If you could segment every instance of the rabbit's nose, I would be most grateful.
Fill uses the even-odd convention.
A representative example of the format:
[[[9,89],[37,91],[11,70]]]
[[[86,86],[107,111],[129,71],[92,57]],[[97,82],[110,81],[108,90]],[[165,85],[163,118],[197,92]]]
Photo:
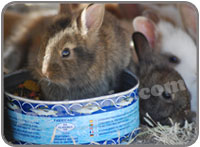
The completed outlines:
[[[48,73],[47,67],[48,68],[47,66],[43,66],[41,72],[42,70],[42,74],[47,77]]]
[[[43,72],[42,72],[45,77],[48,78],[50,77],[50,72],[49,71],[45,71]]]
[[[60,68],[59,64],[55,63],[50,63],[52,64],[49,64],[45,70],[42,70],[43,75],[48,78],[49,78],[59,72],[60,72],[61,68]]]
[[[47,65],[43,65],[42,69],[42,73],[44,76],[48,78],[50,73],[49,72],[48,70],[49,66]]]

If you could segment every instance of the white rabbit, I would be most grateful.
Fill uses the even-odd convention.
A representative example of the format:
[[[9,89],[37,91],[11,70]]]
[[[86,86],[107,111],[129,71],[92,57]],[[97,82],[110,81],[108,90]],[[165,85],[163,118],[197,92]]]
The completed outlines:
[[[185,81],[188,88],[191,93],[192,100],[191,103],[191,107],[193,111],[197,111],[197,49],[194,42],[190,36],[185,32],[182,29],[174,27],[173,25],[169,23],[164,21],[160,21],[158,25],[158,29],[162,35],[162,41],[160,45],[161,52],[173,55],[175,60],[176,57],[180,60],[178,64],[174,67],[181,75]],[[172,57],[168,60],[173,60]]]
[[[197,112],[197,48],[194,41],[191,36],[184,31],[181,27],[178,27],[174,25],[169,21],[166,20],[168,19],[163,19],[159,17],[154,13],[154,14],[147,13],[145,14],[149,17],[140,16],[136,17],[133,21],[133,23],[134,31],[138,31],[142,33],[146,36],[152,47],[156,48],[159,51],[168,55],[168,59],[167,59],[176,70],[180,73],[184,80],[191,94],[191,110]]]

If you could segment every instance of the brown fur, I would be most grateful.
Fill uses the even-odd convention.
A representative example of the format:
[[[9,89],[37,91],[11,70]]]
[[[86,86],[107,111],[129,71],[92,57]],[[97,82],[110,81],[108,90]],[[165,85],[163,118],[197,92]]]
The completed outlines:
[[[12,32],[16,25],[23,19],[23,15],[20,15],[20,14],[7,11],[5,11],[4,16],[4,40],[7,40],[7,37],[8,39],[11,34],[12,36]]]
[[[40,46],[42,39],[41,39],[44,33],[46,28],[50,21],[51,16],[47,16],[32,18],[28,15],[21,20],[22,22],[15,26],[13,34],[9,38],[5,43],[5,47],[6,51],[4,52],[8,51],[9,48],[14,48],[8,57],[4,57],[4,66],[7,71],[10,72],[17,70],[23,67],[27,67],[28,65],[28,60],[33,58],[31,57],[36,55],[37,50]],[[27,53],[32,52],[32,55]]]
[[[150,88],[150,89],[155,85],[161,85],[163,86],[168,82],[183,80],[181,76],[169,65],[166,59],[165,55],[154,52],[153,51],[150,47],[146,38],[140,33],[136,32],[135,34],[134,32],[133,38],[136,48],[137,53],[139,58],[139,62],[136,69],[136,75],[139,77],[140,81],[140,85],[139,89],[146,88]],[[157,121],[163,124],[170,124],[169,118],[177,122],[183,123],[186,119],[190,121],[191,121],[192,117],[192,113],[190,107],[190,94],[187,88],[186,89],[186,90],[176,92],[171,94],[174,95],[173,99],[167,100],[163,99],[162,95],[158,96],[153,96],[151,93],[150,98],[146,99],[140,99],[140,112],[141,120],[144,124],[143,116],[144,117],[147,112],[151,116],[157,123]]]
[[[34,61],[32,65],[35,77],[39,80],[42,88],[42,91],[46,100],[80,99],[104,95],[110,90],[115,89],[117,82],[118,77],[123,70],[128,67],[131,59],[131,52],[129,44],[131,36],[129,31],[124,28],[120,21],[119,21],[113,16],[106,11],[103,22],[101,26],[97,32],[89,32],[87,36],[83,37],[80,33],[80,28],[82,24],[80,22],[80,13],[76,13],[71,16],[61,14],[51,19],[54,20],[47,31],[38,55],[32,57],[38,57]],[[46,46],[50,38],[54,37],[54,33],[55,34],[67,28],[71,29],[75,32],[72,34],[66,34],[51,49],[53,51],[51,59],[47,70],[49,77],[47,78],[43,75],[41,71],[43,59],[46,50]],[[61,53],[66,43],[68,44],[72,44],[74,48],[70,48],[71,53],[71,57],[68,59],[62,59],[60,52]],[[58,23],[62,19],[66,19],[70,18],[70,23],[64,27]],[[78,21],[78,28],[71,28],[74,21]]]

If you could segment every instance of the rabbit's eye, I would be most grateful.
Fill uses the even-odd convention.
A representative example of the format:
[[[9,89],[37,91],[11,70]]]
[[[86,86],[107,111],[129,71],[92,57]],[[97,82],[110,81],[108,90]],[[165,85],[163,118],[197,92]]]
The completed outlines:
[[[69,56],[70,54],[70,49],[69,48],[65,48],[62,52],[62,57],[64,58]]]
[[[171,63],[175,63],[175,64],[179,63],[179,59],[175,56],[171,56],[170,58],[169,56],[169,62]]]
[[[172,98],[171,94],[165,91],[162,93],[163,99],[164,97],[167,101],[168,100]]]

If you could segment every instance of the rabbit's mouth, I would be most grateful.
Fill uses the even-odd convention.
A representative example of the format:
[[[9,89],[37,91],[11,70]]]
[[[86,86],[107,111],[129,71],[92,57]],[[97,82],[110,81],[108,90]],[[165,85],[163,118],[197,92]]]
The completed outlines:
[[[49,83],[49,85],[52,84],[63,85],[67,85],[68,82],[67,81],[62,79],[61,77],[55,78],[50,78],[44,77],[43,76],[42,81],[47,81],[45,82]]]
[[[66,81],[62,79],[66,79],[62,76],[64,75],[62,75],[58,72],[54,73],[56,72],[46,72],[45,74],[43,73],[42,72],[40,68],[35,68],[33,71],[33,76],[34,74],[35,78],[37,78],[39,82],[41,81],[45,81],[49,83],[61,83],[61,84],[65,82],[66,84]]]
[[[67,85],[66,84],[68,83],[65,77],[59,72],[48,72],[44,74],[45,73],[43,73],[39,70],[36,71],[39,76],[39,80],[41,81],[45,81],[49,83],[60,84],[62,85],[63,84]]]

